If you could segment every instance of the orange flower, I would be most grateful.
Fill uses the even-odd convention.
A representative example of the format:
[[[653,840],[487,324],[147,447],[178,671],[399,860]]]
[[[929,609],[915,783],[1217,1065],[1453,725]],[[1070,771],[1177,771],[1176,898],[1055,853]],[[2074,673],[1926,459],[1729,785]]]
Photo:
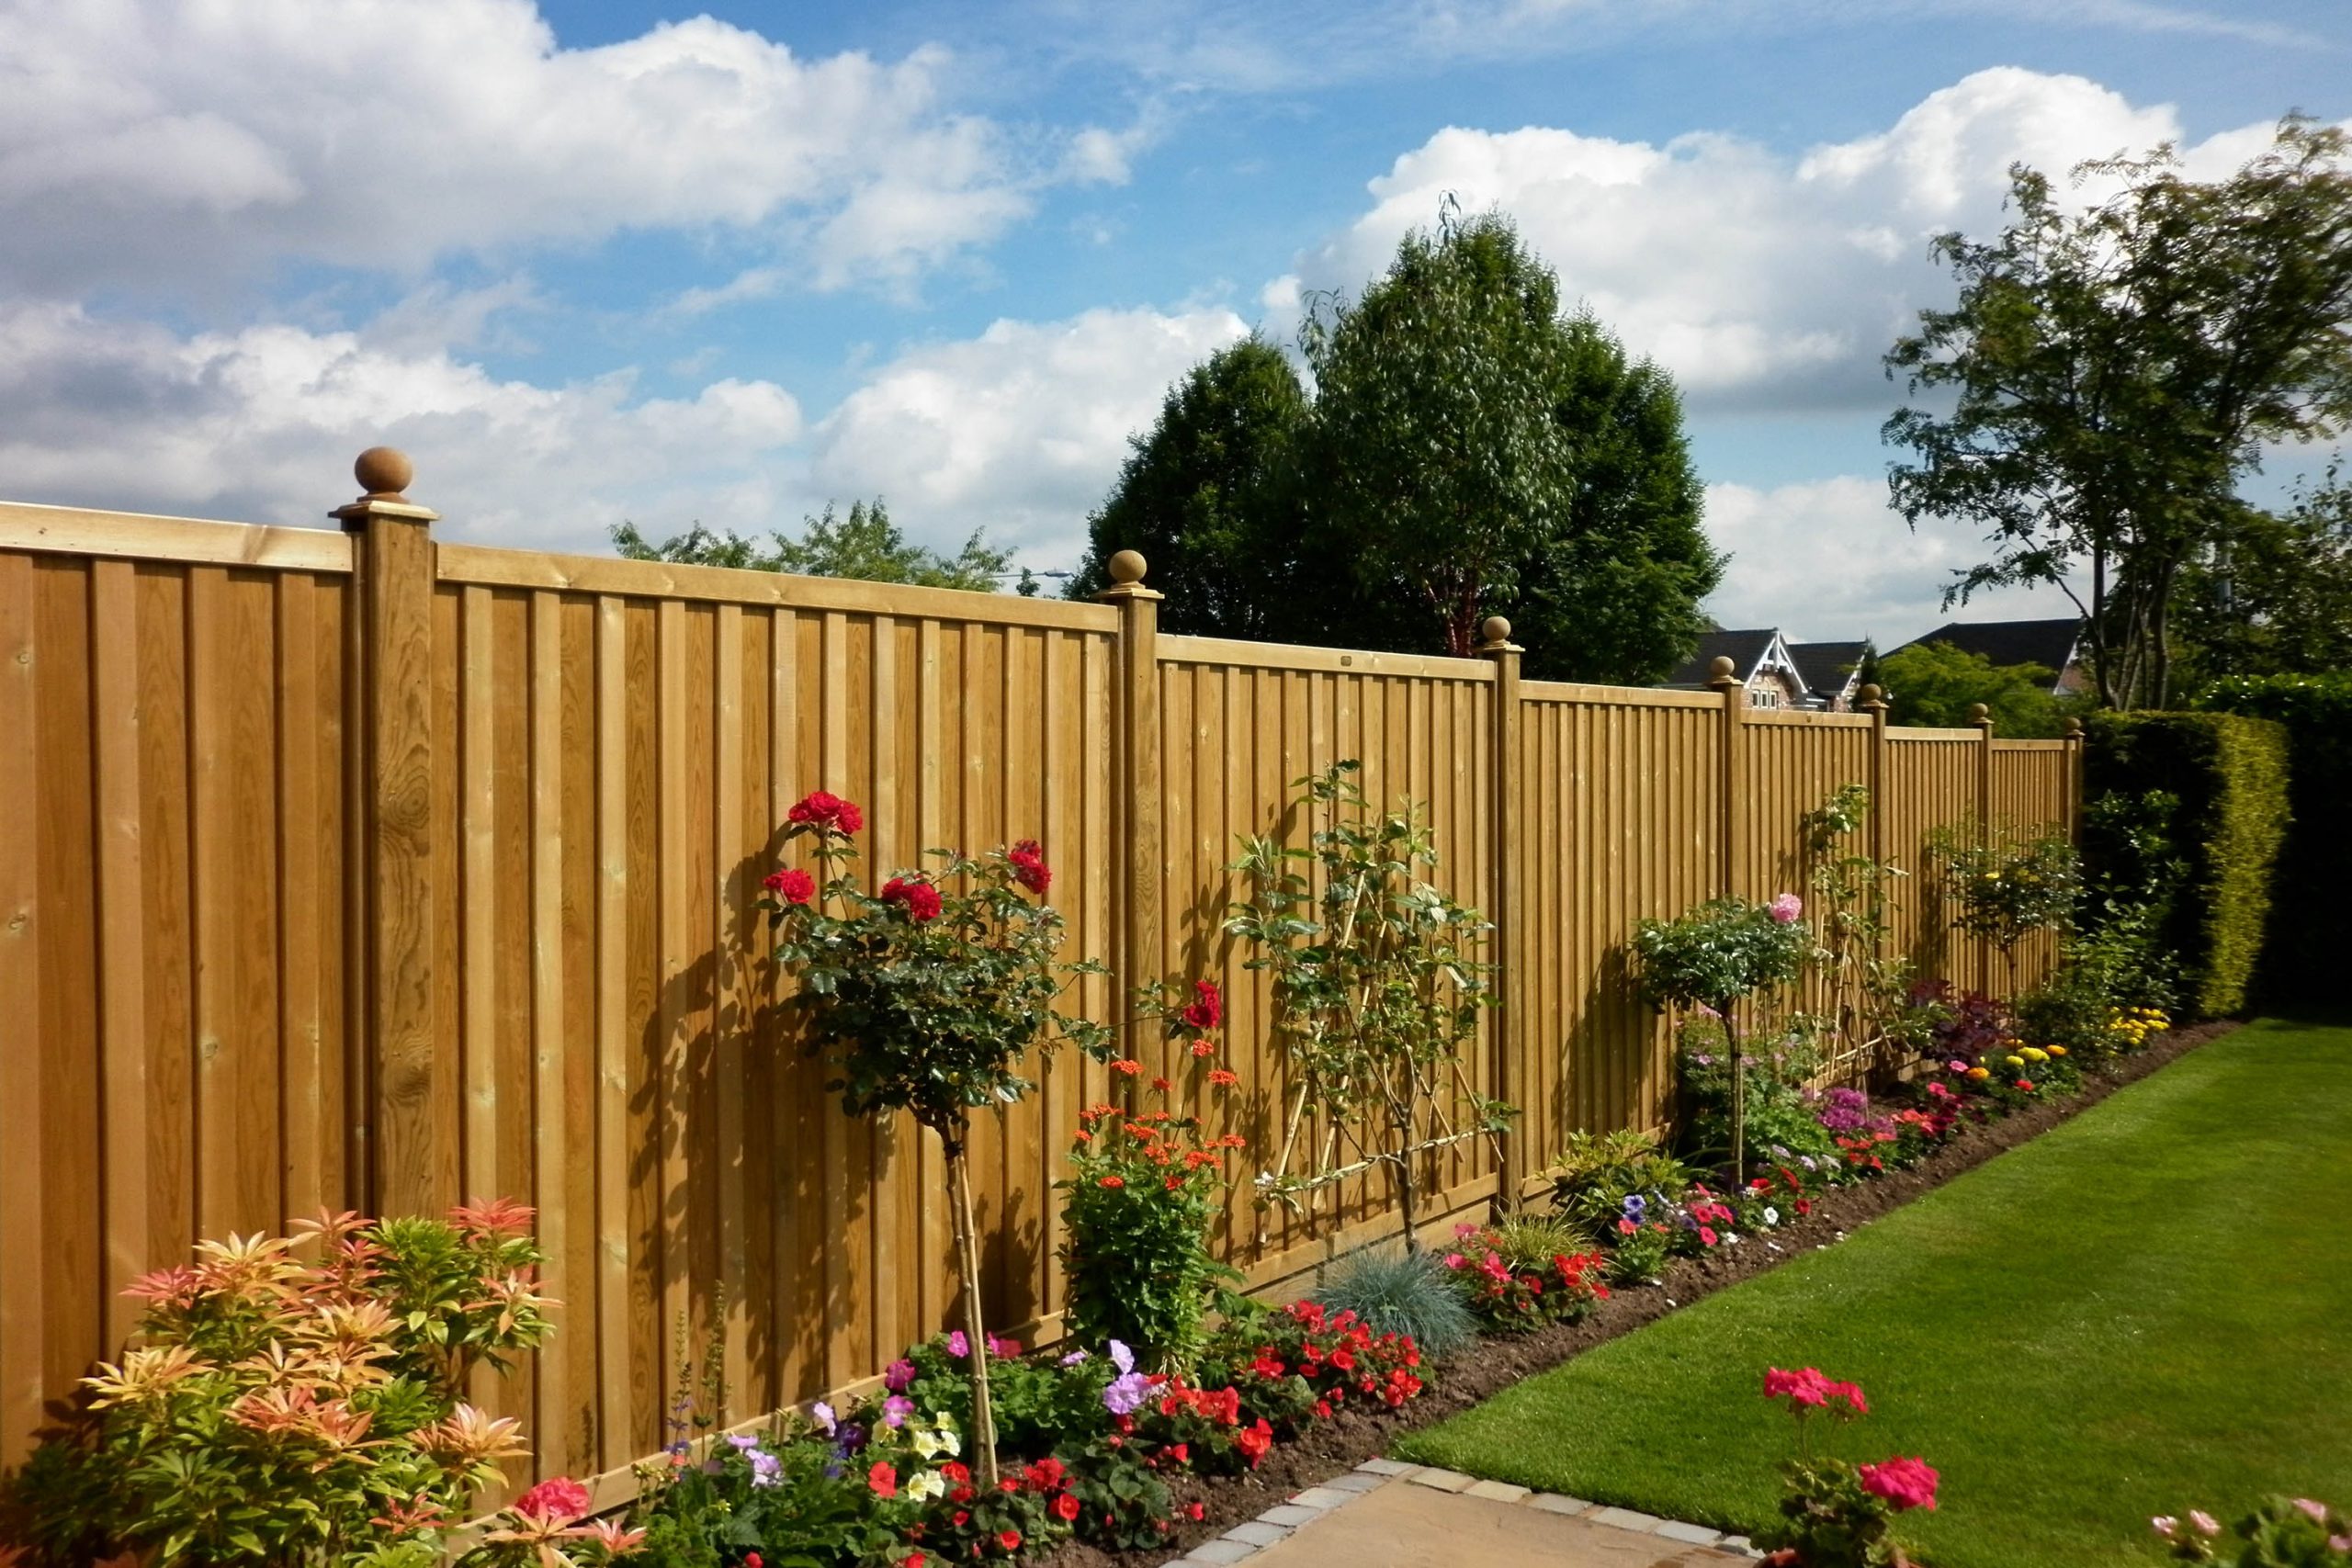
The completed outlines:
[[[1141,1063],[1133,1059],[1119,1059],[1111,1063],[1110,1066],[1113,1071],[1130,1077],[1137,1075],[1141,1069]]]

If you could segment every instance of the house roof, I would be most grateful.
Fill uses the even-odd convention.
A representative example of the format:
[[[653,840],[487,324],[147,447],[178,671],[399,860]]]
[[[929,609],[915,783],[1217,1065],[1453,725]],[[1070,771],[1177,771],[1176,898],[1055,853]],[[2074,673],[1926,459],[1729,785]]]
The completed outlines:
[[[1736,630],[1713,630],[1702,635],[1694,656],[1675,671],[1664,684],[1669,687],[1708,690],[1713,661],[1717,657],[1730,657],[1736,675],[1744,682],[1751,677],[1779,637],[1776,627]]]
[[[1870,647],[1868,639],[1786,644],[1789,652],[1802,671],[1809,690],[1826,696],[1844,691],[1857,671]]]
[[[1996,667],[2035,664],[2060,674],[2073,662],[2081,631],[2081,621],[2076,616],[2050,619],[1948,624],[1916,639],[1905,647],[1939,642],[1984,658]]]

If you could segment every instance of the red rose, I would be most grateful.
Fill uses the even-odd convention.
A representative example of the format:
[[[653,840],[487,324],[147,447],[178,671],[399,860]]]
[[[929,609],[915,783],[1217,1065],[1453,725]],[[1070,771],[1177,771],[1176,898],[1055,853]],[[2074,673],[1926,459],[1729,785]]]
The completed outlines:
[[[786,902],[797,905],[808,903],[817,889],[814,878],[808,871],[797,867],[772,872],[764,880],[765,887]]]
[[[911,920],[920,923],[937,918],[943,909],[941,897],[936,887],[924,880],[893,877],[884,884],[880,896],[883,903],[901,905]]]
[[[1075,1495],[1066,1492],[1056,1498],[1051,1506],[1055,1517],[1067,1523],[1075,1521],[1080,1510],[1080,1506]]]
[[[1200,980],[1193,982],[1196,999],[1179,1013],[1180,1021],[1189,1027],[1203,1032],[1216,1029],[1222,1021],[1221,995],[1214,981]]]
[[[787,810],[787,820],[797,825],[807,825],[850,834],[860,832],[865,823],[859,807],[822,790],[811,793]]]
[[[1041,896],[1046,893],[1053,874],[1043,860],[1040,847],[1035,840],[1023,840],[1016,843],[1006,855],[1013,868],[1015,879],[1025,888]]]

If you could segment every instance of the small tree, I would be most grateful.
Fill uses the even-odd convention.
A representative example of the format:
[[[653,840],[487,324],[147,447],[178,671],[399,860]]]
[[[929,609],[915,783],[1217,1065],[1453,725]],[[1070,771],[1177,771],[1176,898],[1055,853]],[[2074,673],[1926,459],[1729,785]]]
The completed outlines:
[[[1638,923],[1634,945],[1639,959],[1638,985],[1644,999],[1661,1010],[1704,1007],[1721,1016],[1732,1076],[1732,1157],[1735,1180],[1745,1180],[1746,1075],[1743,1043],[1735,1014],[1736,1005],[1758,992],[1789,984],[1798,976],[1812,948],[1811,932],[1802,920],[1802,903],[1796,895],[1783,893],[1765,906],[1733,897],[1707,901],[1675,920],[1644,919]]]
[[[1813,958],[1828,980],[1830,1027],[1851,1049],[1873,1051],[1902,1035],[1915,1015],[1907,1001],[1912,966],[1907,959],[1884,954],[1885,939],[1891,934],[1888,884],[1908,874],[1863,852],[1840,849],[1840,841],[1860,829],[1872,805],[1868,788],[1858,784],[1844,784],[1802,818],[1806,881],[1814,898],[1815,946]]]
[[[1973,822],[1935,831],[1929,838],[1929,852],[1942,874],[1953,928],[1994,942],[2004,957],[2011,999],[2017,993],[2017,949],[2028,937],[2041,931],[2069,929],[2082,886],[2077,852],[2064,832],[2049,827],[2027,835],[2007,825],[1988,829]]]
[[[1474,1092],[1459,1066],[1464,1046],[1476,1035],[1478,1010],[1491,1004],[1490,964],[1477,953],[1491,925],[1429,880],[1440,863],[1427,823],[1411,808],[1375,816],[1353,782],[1361,763],[1347,760],[1295,783],[1303,815],[1313,826],[1307,848],[1291,848],[1272,838],[1250,837],[1234,866],[1252,881],[1251,900],[1233,905],[1225,930],[1251,945],[1248,967],[1272,974],[1277,1033],[1294,1069],[1292,1102],[1277,1167],[1261,1180],[1264,1198],[1282,1200],[1384,1165],[1397,1178],[1407,1249],[1415,1248],[1416,1162],[1436,1149],[1483,1134],[1499,1136],[1513,1111]],[[1316,1169],[1302,1178],[1289,1175],[1308,1104],[1326,1114],[1325,1149]],[[1443,1108],[1448,1078],[1467,1105],[1470,1125],[1458,1131]],[[1342,1141],[1354,1157],[1340,1158]]]
[[[1099,1056],[1108,1049],[1104,1027],[1057,1012],[1054,1006],[1076,975],[1102,972],[1098,964],[1057,962],[1064,928],[1060,915],[1042,899],[1052,875],[1034,840],[993,850],[977,861],[954,851],[933,850],[933,870],[899,872],[869,895],[850,875],[863,814],[852,804],[819,791],[790,808],[786,839],[809,838],[824,880],[795,867],[772,874],[764,904],[778,934],[775,955],[801,983],[794,1004],[808,1021],[808,1047],[839,1075],[829,1082],[851,1115],[908,1113],[940,1138],[965,1308],[978,1455],[984,1489],[994,1489],[997,1474],[977,1243],[965,1155],[972,1111],[1012,1106],[1035,1086],[1019,1071],[1027,1050],[1071,1043]]]

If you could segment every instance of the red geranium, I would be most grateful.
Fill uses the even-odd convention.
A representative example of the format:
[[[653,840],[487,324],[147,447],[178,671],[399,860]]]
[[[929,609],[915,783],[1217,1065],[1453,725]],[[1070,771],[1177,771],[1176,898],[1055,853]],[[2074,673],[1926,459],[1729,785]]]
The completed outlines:
[[[1221,993],[1214,982],[1206,980],[1193,981],[1196,999],[1180,1011],[1179,1018],[1186,1026],[1204,1032],[1217,1028],[1222,1019]]]
[[[1023,1538],[1017,1529],[1008,1529],[1000,1532],[996,1539],[1001,1549],[1008,1553],[1014,1551],[1020,1547]]]
[[[511,1506],[513,1513],[558,1524],[564,1524],[585,1516],[591,1509],[591,1496],[587,1488],[578,1481],[564,1477],[555,1477],[539,1483],[517,1497]]]
[[[879,1496],[886,1499],[894,1498],[898,1493],[897,1473],[894,1467],[886,1461],[877,1461],[870,1468],[868,1476],[870,1488]]]
[[[1055,1517],[1066,1523],[1075,1521],[1080,1510],[1080,1505],[1074,1494],[1064,1492],[1055,1499],[1051,1506]]]
[[[1896,1456],[1878,1464],[1861,1464],[1856,1468],[1863,1489],[1894,1504],[1898,1510],[1922,1508],[1932,1511],[1937,1507],[1936,1492],[1939,1473],[1921,1459]]]

